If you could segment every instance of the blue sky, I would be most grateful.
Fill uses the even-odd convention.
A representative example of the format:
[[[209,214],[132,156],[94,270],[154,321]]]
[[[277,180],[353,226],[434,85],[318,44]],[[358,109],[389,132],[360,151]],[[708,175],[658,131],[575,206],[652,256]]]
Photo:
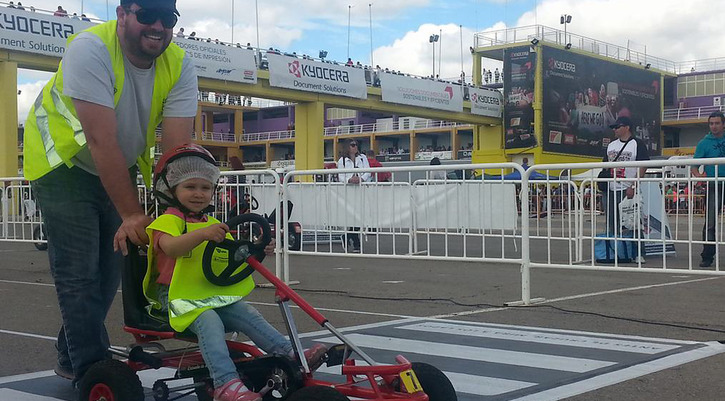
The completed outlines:
[[[604,42],[626,47],[628,41],[635,50],[675,61],[725,57],[721,44],[722,17],[725,13],[725,1],[689,0],[685,8],[680,0],[339,0],[258,0],[260,44],[264,49],[272,46],[283,50],[316,56],[321,49],[327,50],[329,59],[345,61],[347,54],[348,5],[354,5],[351,11],[350,55],[353,60],[368,64],[370,60],[369,5],[372,1],[374,62],[380,66],[419,75],[429,75],[432,71],[432,46],[427,42],[430,35],[443,31],[440,75],[445,78],[458,77],[462,69],[471,77],[471,56],[465,49],[472,44],[474,32],[538,24],[560,29],[559,18],[564,12],[574,17],[568,31]],[[255,0],[177,0],[181,16],[178,27],[185,27],[187,34],[195,30],[199,36],[231,41],[231,6],[234,1],[234,42],[256,44]],[[18,81],[23,94],[18,98],[20,116],[24,119],[27,110],[49,75],[45,73],[20,71]],[[81,0],[25,0],[25,6],[32,4],[37,8],[54,10],[60,4],[71,13],[81,11]],[[106,0],[83,0],[84,10],[88,15],[106,19]],[[109,15],[114,19],[117,0],[109,1]],[[459,25],[463,25],[463,66],[461,66],[461,40]],[[500,63],[484,60],[484,67],[495,68]],[[436,58],[441,53],[437,47]]]

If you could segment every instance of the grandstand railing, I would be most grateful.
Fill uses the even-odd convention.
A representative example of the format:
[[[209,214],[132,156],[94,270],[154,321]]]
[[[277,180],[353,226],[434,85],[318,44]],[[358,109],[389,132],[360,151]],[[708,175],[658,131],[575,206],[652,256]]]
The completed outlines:
[[[720,57],[718,58],[712,58],[706,59],[685,61],[676,63],[676,74],[682,74],[707,71],[712,71],[725,70],[725,57]]]
[[[635,50],[630,47],[626,47],[609,43],[557,29],[542,25],[532,25],[499,30],[481,32],[474,34],[474,46],[477,48],[519,43],[529,43],[535,38],[539,40],[564,46],[570,43],[573,48],[613,59],[635,63],[645,66],[649,64],[654,68],[668,72],[676,73],[678,68],[675,62],[647,54],[645,46],[644,52]]]
[[[410,130],[436,128],[469,127],[472,125],[446,121],[424,119],[417,119],[415,120],[377,123],[373,123],[350,125],[343,125],[332,127],[326,127],[324,131],[324,136],[331,136],[366,133],[379,133]]]
[[[680,108],[675,108],[665,109],[663,112],[663,121],[673,121],[699,119],[705,119],[713,112],[718,111],[722,112],[725,111],[725,106],[701,106],[703,107]]]
[[[290,139],[295,137],[295,130],[283,130],[279,131],[274,131],[254,133],[247,133],[243,134],[241,138],[241,142],[261,141],[277,139]]]

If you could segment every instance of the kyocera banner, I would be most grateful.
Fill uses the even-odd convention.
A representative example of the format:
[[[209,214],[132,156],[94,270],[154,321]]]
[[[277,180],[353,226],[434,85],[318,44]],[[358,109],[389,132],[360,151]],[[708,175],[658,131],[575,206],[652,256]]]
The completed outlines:
[[[367,87],[363,69],[346,66],[320,62],[283,55],[267,54],[269,64],[270,86],[334,95],[363,99],[367,99]]]
[[[64,17],[60,17],[3,7],[0,10],[0,48],[48,56],[63,57],[67,38],[94,25],[90,22]]]
[[[187,55],[191,58],[196,69],[197,76],[202,77],[236,82],[253,84],[257,83],[257,71],[254,51],[249,49],[228,46],[185,38],[179,38],[175,37],[173,42],[186,51]]]
[[[536,55],[529,46],[504,49],[504,64],[503,68],[504,94],[505,105],[504,112],[505,148],[528,148],[536,145],[536,138],[534,134],[534,113],[533,109]]]
[[[503,108],[503,97],[500,91],[488,89],[469,88],[469,95],[471,103],[471,112],[474,114],[496,118],[500,118]]]
[[[381,73],[380,78],[382,94],[382,101],[443,110],[459,112],[463,110],[463,100],[461,86],[448,83],[387,73]]]
[[[543,88],[544,95],[543,112],[544,128],[543,145],[544,151],[593,156],[602,156],[613,137],[613,132],[608,126],[614,122],[618,116],[629,116],[635,124],[633,134],[645,142],[651,155],[660,155],[660,75],[654,72],[544,46],[542,56],[544,61]]]

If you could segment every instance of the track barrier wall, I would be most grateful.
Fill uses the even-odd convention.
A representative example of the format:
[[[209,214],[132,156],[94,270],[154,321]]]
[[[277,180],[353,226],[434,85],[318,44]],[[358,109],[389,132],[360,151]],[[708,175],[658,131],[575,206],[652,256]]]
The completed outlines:
[[[692,166],[725,164],[725,158],[662,161],[533,165],[527,170],[514,163],[293,171],[282,176],[271,170],[223,172],[213,201],[215,218],[224,221],[237,214],[249,211],[267,216],[275,228],[277,277],[290,282],[290,255],[304,255],[401,259],[415,259],[502,263],[521,267],[521,304],[532,303],[530,268],[562,268],[587,270],[641,272],[664,272],[681,271],[690,274],[723,274],[720,258],[723,242],[723,177],[696,177],[689,172]],[[20,177],[2,178],[0,190],[0,241],[43,243],[41,213],[34,205],[31,186]],[[715,253],[712,267],[699,267],[704,243],[703,229],[709,209],[718,209],[714,239]],[[625,198],[623,208],[608,208],[618,192],[597,189],[600,182],[619,183],[638,188],[632,199]],[[597,174],[601,169],[637,167],[635,178],[601,179]],[[150,215],[156,214],[155,200],[150,191],[139,185],[139,201]],[[374,179],[370,183],[342,183],[340,177],[368,174]],[[379,172],[392,172],[393,182],[375,182]],[[675,176],[661,172],[676,166],[685,172]],[[609,242],[609,261],[598,258]],[[657,173],[640,176],[639,167]]]

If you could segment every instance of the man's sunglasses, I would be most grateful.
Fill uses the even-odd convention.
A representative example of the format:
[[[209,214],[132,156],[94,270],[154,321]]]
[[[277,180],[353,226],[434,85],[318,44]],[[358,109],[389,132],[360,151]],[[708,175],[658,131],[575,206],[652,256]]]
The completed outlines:
[[[126,9],[126,11],[135,15],[138,22],[144,25],[151,25],[160,20],[164,28],[169,29],[173,28],[177,24],[178,19],[177,15],[171,11],[167,11],[154,9],[137,9],[139,10]]]
[[[351,147],[357,147],[357,143],[352,143],[348,145]]]

